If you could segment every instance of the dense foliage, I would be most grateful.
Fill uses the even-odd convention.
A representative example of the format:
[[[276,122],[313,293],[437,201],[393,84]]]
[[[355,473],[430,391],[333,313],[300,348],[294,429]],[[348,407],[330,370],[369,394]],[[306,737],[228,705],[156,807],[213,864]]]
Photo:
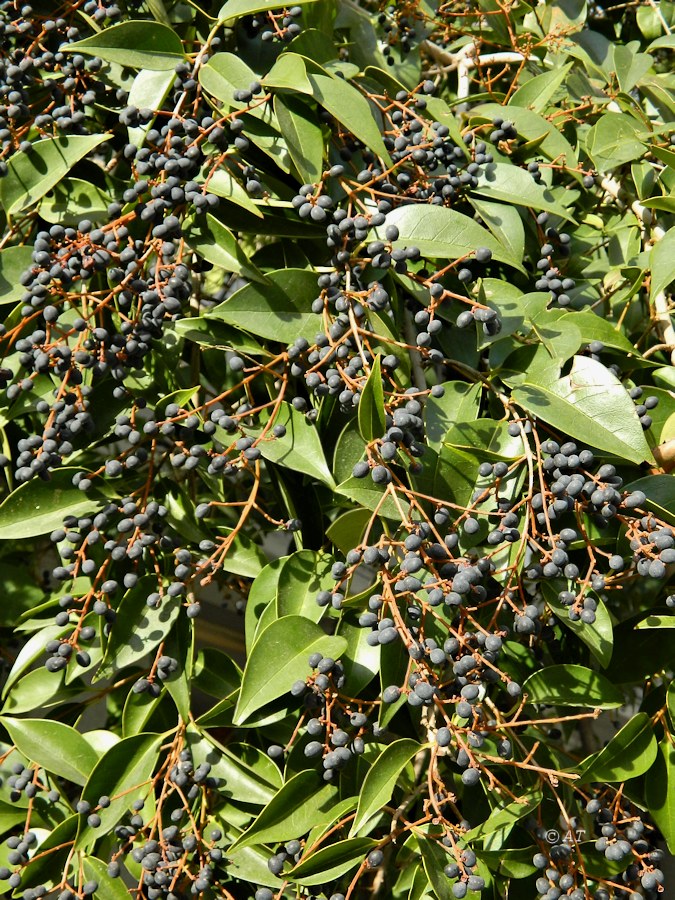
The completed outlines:
[[[272,1],[78,0],[62,6],[3,1],[0,5],[0,298],[6,314],[0,335],[2,657],[4,690],[0,722],[0,891],[17,898],[329,898],[649,900],[664,896],[663,856],[675,848],[675,594],[668,593],[675,569],[675,342],[669,288],[675,276],[674,3],[663,0],[611,6],[585,2],[308,0],[287,8]],[[213,603],[233,610],[223,644]]]

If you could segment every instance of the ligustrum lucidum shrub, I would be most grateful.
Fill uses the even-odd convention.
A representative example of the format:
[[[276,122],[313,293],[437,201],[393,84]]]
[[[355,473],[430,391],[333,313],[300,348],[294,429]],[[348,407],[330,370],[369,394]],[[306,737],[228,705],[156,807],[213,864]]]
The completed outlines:
[[[285,7],[274,0],[77,0],[63,5],[0,2],[0,291],[5,317],[0,332],[0,551],[3,699],[0,714],[0,892],[15,898],[298,900],[559,900],[666,900],[667,854],[675,848],[675,478],[675,342],[669,289],[675,276],[674,4],[663,0],[636,4],[315,0]]]

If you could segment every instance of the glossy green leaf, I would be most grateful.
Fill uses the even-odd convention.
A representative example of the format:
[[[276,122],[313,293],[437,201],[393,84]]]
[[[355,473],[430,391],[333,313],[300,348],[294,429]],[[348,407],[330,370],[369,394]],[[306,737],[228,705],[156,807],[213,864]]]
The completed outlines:
[[[152,697],[148,692],[137,694],[130,691],[125,701],[122,716],[122,737],[124,738],[144,732],[149,721],[165,696]]]
[[[315,274],[311,271],[289,268],[268,273],[269,283],[263,286],[249,284],[237,291],[220,304],[209,311],[206,317],[218,319],[265,338],[290,344],[298,337],[303,336],[311,340],[321,328],[321,316],[311,312],[311,304],[318,294]]]
[[[289,881],[309,886],[323,884],[341,877],[359,866],[369,851],[377,845],[377,841],[369,838],[351,838],[333,843],[318,850],[300,861],[286,876]]]
[[[260,418],[261,426],[254,428],[247,428],[246,432],[252,436],[260,436],[264,427],[266,431],[257,444],[263,458],[282,466],[305,474],[317,479],[330,487],[335,485],[327,464],[317,428],[306,416],[294,408],[292,404],[284,401],[278,405],[274,418],[274,426],[284,426],[285,434],[279,437],[274,436],[272,428],[267,427],[270,416],[263,414]]]
[[[601,600],[597,600],[596,618],[594,623],[590,624],[570,619],[568,608],[563,606],[557,598],[558,588],[554,588],[551,584],[543,583],[542,588],[547,604],[556,615],[561,624],[571,631],[587,646],[603,668],[609,665],[613,651],[613,633],[612,622],[606,606]]]
[[[483,169],[482,174],[478,176],[478,186],[473,189],[476,193],[487,198],[514,204],[537,210],[545,210],[565,219],[573,218],[568,210],[560,204],[548,188],[535,182],[531,174],[519,167],[503,163],[489,163]]]
[[[139,581],[135,588],[128,591],[122,600],[117,610],[117,618],[109,639],[101,666],[97,675],[97,680],[110,677],[143,658],[148,653],[157,647],[166,637],[179,615],[181,604],[180,599],[165,596],[160,606],[148,607],[145,600],[152,591],[155,582],[145,578]]]
[[[288,692],[295,681],[306,677],[311,672],[307,660],[310,654],[317,651],[337,659],[346,647],[346,642],[341,638],[327,636],[319,626],[299,616],[286,616],[273,622],[260,635],[253,646],[245,668],[239,697],[234,718],[235,724],[241,724],[257,710]],[[270,669],[271,664],[274,668],[273,675]]]
[[[525,107],[540,113],[545,109],[565,80],[573,64],[569,63],[535,76],[520,86],[513,94],[509,102],[509,106]]]
[[[622,782],[642,775],[650,768],[656,759],[658,748],[650,717],[643,711],[632,717],[614,736],[604,748],[590,759],[587,765],[581,764],[581,776],[584,781],[607,782]]]
[[[81,516],[96,509],[98,502],[98,495],[91,491],[84,493],[72,485],[72,477],[79,469],[62,469],[52,473],[49,483],[36,479],[23,483],[0,504],[0,540],[14,540],[41,535],[61,526],[65,515]]]
[[[24,286],[20,283],[20,277],[32,264],[32,248],[28,245],[7,247],[0,251],[0,304],[14,304],[22,297],[25,290]]]
[[[160,110],[164,103],[175,79],[175,70],[163,70],[141,69],[136,75],[129,91],[128,104],[140,109]],[[128,127],[129,141],[140,147],[154,120],[139,125]]]
[[[202,177],[203,182],[208,182],[208,192],[227,200],[259,219],[263,220],[263,213],[247,193],[244,187],[226,164],[221,164],[214,170],[207,166]],[[256,222],[253,230],[257,230],[260,224]]]
[[[239,850],[252,844],[277,842],[299,837],[318,825],[332,822],[333,813],[338,794],[337,788],[333,785],[321,782],[319,775],[310,769],[298,773],[289,779],[242,836],[237,839],[231,849]]]
[[[242,275],[254,281],[265,283],[265,277],[248,258],[242,249],[240,243],[229,229],[210,213],[201,216],[195,217],[188,227],[184,228],[184,235],[187,243],[197,254],[213,264],[227,271]]]
[[[363,509],[354,509],[341,514],[326,530],[326,535],[340,551],[346,554],[355,544],[359,542],[371,517],[370,511]]]
[[[481,384],[472,385],[464,382],[456,381],[442,382],[444,392],[441,397],[429,396],[425,406],[424,415],[427,440],[432,448],[439,449],[444,438],[449,429],[457,423],[474,421],[478,415],[481,393]]]
[[[522,259],[525,252],[525,231],[521,215],[516,207],[503,203],[497,203],[482,198],[472,197],[470,202],[482,220],[484,224],[503,247],[510,251],[513,259]]]
[[[669,615],[657,615],[651,614],[636,625],[637,629],[664,628],[675,628],[675,616]]]
[[[313,114],[308,105],[291,96],[276,95],[274,99],[274,110],[291,158],[303,182],[312,184],[320,180],[323,168],[324,139],[320,126],[313,121]]]
[[[112,136],[107,134],[61,136],[54,138],[45,138],[34,143],[29,150],[17,152],[9,159],[7,174],[0,181],[0,202],[8,216],[15,216],[27,210],[58,184],[77,162]]]
[[[512,827],[519,820],[537,808],[541,803],[543,796],[541,789],[534,788],[526,791],[515,800],[503,803],[499,803],[493,808],[485,821],[468,832],[465,840],[483,839],[497,831]]]
[[[97,811],[101,818],[101,825],[95,829],[83,823],[78,835],[77,846],[82,847],[98,839],[112,830],[135,800],[145,798],[151,788],[151,777],[160,757],[160,747],[164,740],[161,735],[149,734],[137,734],[123,739],[104,754],[91,773],[83,789],[82,798],[90,803]],[[98,801],[101,796],[110,796],[111,804],[105,808],[98,808]]]
[[[447,850],[441,847],[440,843],[430,837],[420,835],[419,846],[421,853],[425,872],[429,881],[433,887],[437,900],[453,900],[449,880],[445,875],[443,870],[446,865],[453,861],[454,857],[450,857]]]
[[[23,755],[48,771],[80,785],[84,784],[98,760],[98,756],[82,735],[69,725],[56,721],[24,718],[20,719],[2,716],[0,720],[17,748]]]
[[[113,878],[109,875],[107,864],[94,856],[88,855],[83,858],[82,862],[84,877],[87,882],[94,881],[98,884],[98,889],[94,895],[96,897],[104,897],[108,900],[124,900],[129,897],[129,892],[122,877]]]
[[[349,691],[353,697],[359,695],[364,687],[370,683],[379,671],[381,646],[371,646],[367,640],[369,630],[358,625],[357,621],[348,615],[343,615],[337,633],[347,641],[347,646],[342,662]]]
[[[368,102],[358,89],[344,79],[325,75],[308,74],[315,99],[343,125],[387,163],[391,163],[389,154],[383,142],[379,125]]]
[[[213,55],[204,66],[200,67],[199,76],[200,85],[210,94],[215,97],[228,107],[240,108],[246,106],[239,101],[234,101],[234,91],[247,89],[257,76],[241,57],[233,53],[227,52],[220,52]]]
[[[263,806],[270,802],[282,786],[281,776],[278,768],[267,756],[253,746],[233,744],[222,748],[216,745],[208,735],[202,735],[191,728],[188,732],[188,740],[195,766],[207,763],[211,766],[210,776],[219,780],[219,794],[233,800],[259,806]]]
[[[78,178],[67,178],[57,184],[45,194],[40,204],[40,216],[48,222],[58,224],[74,226],[84,219],[88,219],[94,222],[100,222],[108,219],[107,209],[112,200],[111,196],[102,188]]]
[[[105,61],[136,69],[161,70],[173,70],[184,57],[181,40],[173,29],[160,23],[143,20],[130,20],[110,26],[82,40],[64,45],[64,50],[70,53],[78,53],[99,57]]]
[[[604,365],[589,358],[576,356],[570,374],[548,384],[524,384],[513,391],[513,399],[527,411],[573,437],[601,450],[616,454],[635,463],[651,460],[651,452],[647,444],[633,404],[621,382]]]
[[[284,7],[279,7],[278,0],[228,0],[221,8],[218,16],[219,22],[228,22],[232,20],[259,12],[263,12],[269,10],[278,10]],[[315,2],[317,0],[298,0],[295,5],[302,6]]]
[[[508,109],[508,118],[515,126],[520,134],[528,141],[536,141],[538,145],[538,150],[547,158],[573,169],[577,162],[577,155],[574,149],[554,122],[549,121],[532,109],[525,108],[520,104],[511,103]],[[507,111],[498,104],[484,104],[475,108],[472,113],[491,118],[499,115],[503,116]],[[516,93],[511,100],[515,101]]]
[[[657,295],[665,290],[675,279],[675,228],[671,228],[660,241],[655,243],[650,253],[651,280],[650,285],[650,298],[652,302]]]
[[[522,456],[524,452],[522,435],[511,436],[508,431],[508,424],[504,421],[499,421],[486,418],[467,422],[458,422],[452,425],[444,437],[443,443],[472,453],[477,452],[485,459],[515,459]]]
[[[503,245],[488,231],[467,216],[445,207],[422,204],[399,207],[387,215],[385,224],[374,231],[377,237],[384,238],[386,228],[391,225],[396,226],[399,230],[399,240],[393,243],[395,247],[418,247],[423,256],[444,260],[455,259],[473,254],[478,247],[485,247],[491,251],[495,260],[504,262],[516,268],[521,268],[521,260],[514,257],[511,250]]]
[[[2,714],[16,715],[34,711],[42,708],[47,709],[71,702],[83,691],[82,683],[65,687],[65,675],[63,671],[56,673],[48,672],[46,668],[41,667],[25,674],[9,692],[2,708]]]
[[[405,766],[418,752],[422,752],[422,746],[416,741],[404,738],[395,741],[387,746],[373,764],[368,772],[361,788],[356,815],[350,830],[350,836],[356,835],[372,816],[389,802],[402,770]]]
[[[645,150],[641,139],[644,131],[630,115],[613,112],[606,112],[590,129],[586,141],[588,151],[599,171],[608,172],[622,164],[640,158]]]
[[[359,505],[371,510],[379,515],[389,519],[400,520],[406,516],[410,507],[408,501],[403,497],[397,494],[395,499],[389,490],[382,485],[374,483],[370,477],[359,479],[351,477],[337,486],[336,492],[351,500]]]
[[[278,56],[272,67],[263,80],[265,86],[275,88],[285,89],[294,93],[299,92],[312,95],[312,87],[307,76],[306,60],[299,54],[287,51]],[[275,110],[281,126],[281,120],[277,111],[275,98]],[[284,106],[288,97],[284,95]]]
[[[659,751],[655,761],[645,777],[645,797],[648,810],[663,835],[671,853],[675,853],[675,750],[668,736],[664,736],[659,745]]]
[[[522,686],[524,694],[527,694],[529,702],[563,706],[579,706],[585,708],[611,709],[623,705],[623,695],[608,679],[599,673],[580,665],[572,664],[556,664],[535,672],[529,676]]]
[[[331,575],[332,559],[328,555],[309,550],[302,550],[293,553],[285,559],[279,573],[276,594],[276,613],[278,618],[293,615],[316,621],[320,619],[324,610],[315,602],[318,591],[334,589],[335,582]]]
[[[384,435],[386,426],[385,419],[384,396],[380,363],[380,358],[378,354],[374,360],[360,399],[358,409],[358,422],[360,432],[365,441],[369,442]]]
[[[670,523],[675,525],[675,479],[670,475],[660,474],[662,475],[648,475],[631,482],[625,488],[629,491],[642,491],[646,496],[646,508]]]

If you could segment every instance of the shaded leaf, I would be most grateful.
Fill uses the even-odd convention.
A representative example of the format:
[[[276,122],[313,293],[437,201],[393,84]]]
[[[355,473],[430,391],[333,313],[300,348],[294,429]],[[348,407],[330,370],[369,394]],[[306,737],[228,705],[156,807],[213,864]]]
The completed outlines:
[[[302,616],[313,621],[319,621],[324,611],[316,602],[316,595],[321,590],[334,589],[335,582],[331,575],[332,560],[328,555],[309,550],[303,550],[293,553],[285,559],[279,573],[276,595],[277,618],[292,615]]]
[[[465,382],[455,381],[443,382],[444,394],[440,397],[430,396],[425,405],[424,415],[427,440],[431,447],[439,450],[446,434],[453,425],[463,422],[474,421],[478,415],[482,386],[478,384],[471,385]]]
[[[32,249],[31,245],[7,247],[0,251],[0,304],[14,304],[24,295],[25,288],[20,281],[20,276],[32,265]]]
[[[653,512],[666,521],[675,524],[675,478],[671,475],[659,474],[645,476],[627,485],[625,489],[629,491],[642,491],[647,497],[645,507]]]
[[[55,185],[43,198],[39,208],[40,216],[48,222],[74,226],[86,218],[94,222],[108,219],[107,209],[112,200],[111,196],[102,188],[78,178],[68,178]]]
[[[651,815],[662,833],[671,853],[675,853],[675,748],[668,736],[664,736],[659,745],[659,751],[655,761],[645,777],[645,797],[648,809]]]

